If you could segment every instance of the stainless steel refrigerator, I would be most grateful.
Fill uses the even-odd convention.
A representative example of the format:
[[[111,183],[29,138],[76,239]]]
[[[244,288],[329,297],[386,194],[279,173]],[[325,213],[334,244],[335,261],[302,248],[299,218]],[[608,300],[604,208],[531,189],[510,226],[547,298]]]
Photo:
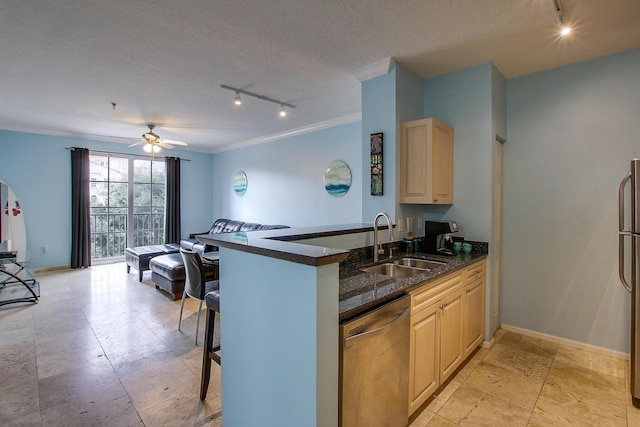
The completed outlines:
[[[638,290],[640,283],[640,159],[636,158],[631,161],[630,173],[622,180],[619,189],[619,275],[623,285],[631,294],[631,335],[630,358],[630,388],[633,405],[640,408],[640,294]],[[626,250],[627,242],[630,247],[630,252]],[[625,191],[629,184],[629,192]]]

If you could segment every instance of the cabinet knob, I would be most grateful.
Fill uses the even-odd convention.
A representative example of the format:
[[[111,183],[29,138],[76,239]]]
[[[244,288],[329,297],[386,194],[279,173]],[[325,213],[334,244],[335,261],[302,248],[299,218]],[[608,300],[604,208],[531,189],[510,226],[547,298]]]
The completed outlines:
[[[476,268],[476,273],[480,273],[481,271],[482,270],[478,268],[477,270]]]
[[[471,289],[466,289],[466,292],[469,293],[471,292]]]
[[[438,202],[438,199],[436,198],[433,199],[435,204],[436,203]]]

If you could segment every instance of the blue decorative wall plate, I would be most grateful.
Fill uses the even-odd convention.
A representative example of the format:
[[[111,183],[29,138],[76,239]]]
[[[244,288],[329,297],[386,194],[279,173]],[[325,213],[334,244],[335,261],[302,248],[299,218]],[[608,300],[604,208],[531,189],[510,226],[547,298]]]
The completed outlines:
[[[246,192],[248,184],[246,175],[244,171],[237,171],[233,178],[233,189],[237,196],[242,197]]]
[[[328,194],[334,197],[343,197],[350,189],[352,178],[351,171],[347,163],[341,160],[336,160],[330,163],[323,176],[325,188]]]

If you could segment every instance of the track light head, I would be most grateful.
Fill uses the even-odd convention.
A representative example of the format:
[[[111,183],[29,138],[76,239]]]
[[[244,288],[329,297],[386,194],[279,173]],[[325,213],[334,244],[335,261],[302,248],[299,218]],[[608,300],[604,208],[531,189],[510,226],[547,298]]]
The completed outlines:
[[[286,102],[271,98],[267,96],[247,91],[242,89],[229,86],[225,85],[220,85],[221,88],[227,90],[235,92],[235,96],[234,101],[235,105],[242,105],[242,100],[240,94],[246,95],[260,100],[277,104],[281,106],[279,113],[280,117],[287,117],[287,112],[284,107],[292,108],[290,109],[296,108],[296,106],[292,104]]]
[[[565,23],[564,12],[560,0],[553,0],[553,2],[556,14],[557,24],[560,29],[560,36],[564,36],[568,35],[571,31],[571,27]]]

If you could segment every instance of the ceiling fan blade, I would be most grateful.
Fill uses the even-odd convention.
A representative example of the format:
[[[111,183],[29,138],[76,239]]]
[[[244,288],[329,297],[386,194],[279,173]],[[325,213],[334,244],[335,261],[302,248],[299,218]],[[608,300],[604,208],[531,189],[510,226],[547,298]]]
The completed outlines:
[[[173,145],[167,143],[163,141],[161,141],[157,143],[157,145],[165,149],[174,149]]]
[[[174,140],[162,139],[158,142],[163,143],[165,143],[173,145],[187,146],[188,145],[186,142]]]
[[[136,142],[132,144],[128,145],[128,147],[132,147],[143,144],[145,142],[143,141],[139,141],[137,142]]]

